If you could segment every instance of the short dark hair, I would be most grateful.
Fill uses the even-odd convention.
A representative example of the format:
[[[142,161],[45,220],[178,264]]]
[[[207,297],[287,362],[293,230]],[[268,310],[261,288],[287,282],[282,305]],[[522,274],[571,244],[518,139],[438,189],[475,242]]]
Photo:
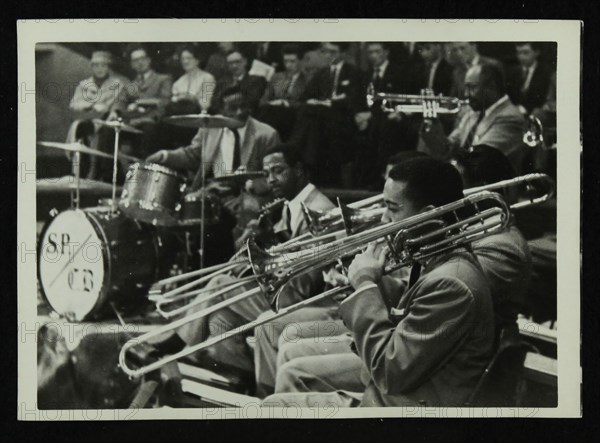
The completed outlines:
[[[430,205],[437,207],[445,205],[463,198],[463,189],[462,180],[458,171],[451,164],[430,158],[413,158],[392,168],[389,174],[389,179],[406,183],[405,195],[416,207],[421,208]]]
[[[300,60],[302,57],[302,51],[299,45],[295,44],[287,44],[282,47],[282,55],[296,55]]]
[[[224,89],[223,90],[220,94],[220,98],[221,104],[224,102],[225,98],[230,97],[235,95],[239,95],[241,100],[243,104],[249,104],[249,102],[246,96],[243,92],[239,85],[234,85],[236,86],[231,86]]]
[[[230,56],[231,54],[238,53],[245,59],[248,59],[248,57],[244,51],[237,47],[234,47],[234,48],[226,52],[226,58]]]
[[[390,49],[389,44],[388,42],[372,41],[368,41],[370,42],[365,42],[365,48],[371,45],[380,45],[384,50],[388,50]]]
[[[499,150],[493,147],[486,145],[476,145],[469,151],[464,151],[458,154],[455,160],[461,165],[464,170],[464,178],[466,186],[474,187],[497,182],[515,177],[514,171],[508,158]]]
[[[146,56],[150,57],[148,50],[145,46],[140,44],[137,44],[130,47],[127,52],[129,60],[130,59],[133,52],[137,51],[142,50],[145,52]]]
[[[481,65],[480,78],[481,85],[489,82],[494,84],[498,93],[502,96],[506,93],[506,85],[504,72],[500,64],[493,63],[487,63]]]
[[[516,42],[515,45],[515,47],[519,47],[523,46],[528,45],[535,51],[541,51],[541,47],[540,43],[536,42]]]
[[[322,43],[327,43],[338,46],[341,52],[345,52],[349,49],[350,43],[348,42],[338,42],[334,41],[332,42],[324,42]]]
[[[402,151],[395,154],[391,156],[387,159],[386,165],[393,165],[395,166],[404,162],[410,160],[414,158],[425,158],[429,156],[425,153],[420,151],[412,150],[407,151]]]
[[[178,54],[180,58],[183,52],[188,52],[193,55],[193,57],[200,61],[201,59],[199,52],[199,49],[193,45],[189,44],[185,45],[179,49]]]
[[[292,143],[280,143],[269,148],[265,153],[263,157],[264,158],[270,155],[278,153],[282,154],[288,166],[293,167],[299,164],[305,167],[301,152],[298,146]]]

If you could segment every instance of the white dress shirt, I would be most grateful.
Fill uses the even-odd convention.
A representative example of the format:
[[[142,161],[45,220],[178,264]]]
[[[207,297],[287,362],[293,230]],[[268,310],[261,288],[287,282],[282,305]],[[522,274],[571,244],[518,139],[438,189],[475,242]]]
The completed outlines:
[[[235,172],[232,170],[235,144],[235,136],[233,131],[227,128],[224,128],[222,137],[220,143],[220,161],[216,161],[213,167],[213,175],[216,177]],[[240,150],[243,145],[244,138],[247,127],[247,122],[243,127],[237,129],[240,140]]]
[[[521,88],[521,91],[526,92],[529,88],[532,78],[533,75],[537,66],[537,62],[534,62],[534,64],[527,68],[523,68],[527,70],[527,74],[524,82]]]
[[[290,221],[290,225],[292,232],[295,232],[298,227],[303,219],[301,203],[306,201],[311,193],[316,188],[312,183],[308,183],[294,198],[287,203],[287,207],[289,207],[291,220]],[[283,212],[286,208],[284,205]]]

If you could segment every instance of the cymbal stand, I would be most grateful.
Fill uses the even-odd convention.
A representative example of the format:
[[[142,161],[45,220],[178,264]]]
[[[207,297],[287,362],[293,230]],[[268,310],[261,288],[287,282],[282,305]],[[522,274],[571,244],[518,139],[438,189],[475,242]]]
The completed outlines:
[[[112,186],[111,211],[113,215],[116,213],[116,200],[117,178],[118,163],[119,145],[119,140],[122,122],[122,118],[118,118],[119,125],[114,126],[115,135],[113,165]]]

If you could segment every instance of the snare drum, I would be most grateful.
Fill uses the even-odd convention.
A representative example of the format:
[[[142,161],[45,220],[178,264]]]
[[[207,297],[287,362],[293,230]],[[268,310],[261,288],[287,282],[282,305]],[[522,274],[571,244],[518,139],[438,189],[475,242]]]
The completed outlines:
[[[130,312],[141,305],[151,284],[157,280],[159,267],[160,240],[154,227],[138,223],[119,214],[112,214],[109,208],[90,208],[85,210],[73,209],[59,213],[45,226],[41,234],[38,252],[38,276],[43,296],[54,311],[72,321],[79,321],[101,318],[112,312],[111,303],[120,311]]]
[[[119,208],[130,218],[160,226],[171,226],[177,222],[177,214],[180,207],[180,199],[185,188],[184,177],[177,172],[163,166],[151,163],[134,163],[128,170],[119,204]]]

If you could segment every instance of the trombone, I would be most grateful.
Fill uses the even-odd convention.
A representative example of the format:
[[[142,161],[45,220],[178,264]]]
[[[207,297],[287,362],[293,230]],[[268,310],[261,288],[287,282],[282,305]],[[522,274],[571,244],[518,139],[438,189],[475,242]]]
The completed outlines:
[[[381,206],[383,202],[383,193],[368,198],[370,208],[359,211],[353,210],[364,206],[344,205],[338,202],[339,207],[328,211],[319,211],[311,210],[303,206],[303,214],[313,235],[318,235],[334,227],[341,228],[345,225],[342,216],[343,211],[346,215],[351,228],[349,233],[357,228],[352,223],[353,219],[364,225],[368,224],[371,214],[374,218],[386,211]],[[555,184],[552,178],[542,173],[531,173],[525,175],[477,187],[469,188],[464,190],[465,196],[484,191],[496,191],[525,184],[527,199],[509,206],[513,210],[544,202],[552,198],[555,192]],[[534,196],[536,188],[532,183],[539,183],[545,187],[545,194]]]
[[[129,377],[139,377],[178,359],[207,348],[219,342],[249,330],[263,323],[280,317],[330,296],[349,290],[349,286],[335,288],[280,310],[278,301],[282,289],[289,280],[348,256],[358,253],[369,243],[386,241],[390,249],[384,272],[388,273],[400,268],[490,235],[505,229],[510,219],[510,209],[498,193],[482,192],[398,222],[393,222],[371,228],[366,231],[333,241],[323,246],[298,251],[296,258],[287,253],[272,254],[259,248],[252,240],[248,240],[246,250],[258,287],[248,290],[205,309],[187,316],[130,340],[122,348],[119,355],[119,366]],[[207,316],[226,306],[242,301],[261,292],[266,296],[274,312],[265,319],[249,323],[160,359],[147,365],[135,369],[128,366],[127,355],[132,348],[147,343],[153,338],[174,330],[188,323]],[[471,210],[473,215],[463,214],[467,210]],[[484,205],[487,209],[481,210]]]
[[[468,105],[468,100],[460,100],[459,98],[440,95],[436,96],[431,89],[424,89],[420,95],[399,94],[376,92],[373,83],[368,86],[366,98],[369,109],[378,103],[382,111],[388,113],[394,112],[415,113],[423,113],[425,102],[436,102],[439,106],[436,112],[439,114],[457,114],[463,106]]]
[[[338,207],[326,212],[311,210],[302,204],[303,214],[309,227],[310,232],[269,250],[268,253],[279,253],[288,252],[321,244],[338,239],[375,225],[381,223],[381,215],[385,212],[385,208],[381,206],[383,195],[379,194],[348,205],[343,204],[338,200]],[[249,263],[243,249],[234,256],[230,262],[201,270],[208,274],[192,282],[163,294],[160,299],[155,300],[158,313],[168,319],[183,313],[190,307],[212,300],[217,295],[204,299],[197,296],[217,290],[219,296],[242,285],[237,283],[247,283],[250,279],[244,277],[240,280],[215,287],[191,290],[218,275],[233,271],[243,265],[245,270],[248,269]],[[554,195],[555,189],[554,181],[548,175],[540,173],[533,173],[502,181],[464,190],[465,197],[484,191],[496,191],[525,184],[527,199],[510,205],[511,210],[519,209],[547,201]],[[199,298],[187,305],[171,309],[166,308],[170,305],[195,295]],[[534,183],[540,183],[545,193],[540,195]]]

